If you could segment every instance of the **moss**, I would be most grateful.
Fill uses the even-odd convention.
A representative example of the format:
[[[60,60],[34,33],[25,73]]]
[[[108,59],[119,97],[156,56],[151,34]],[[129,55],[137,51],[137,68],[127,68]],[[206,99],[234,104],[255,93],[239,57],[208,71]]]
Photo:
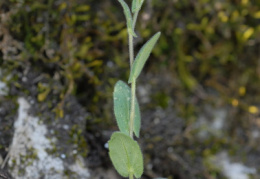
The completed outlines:
[[[84,137],[83,132],[79,126],[77,125],[73,125],[70,130],[69,132],[70,140],[68,142],[71,144],[73,144],[78,147],[76,149],[77,151],[81,156],[86,157],[88,153],[88,148],[86,140]],[[77,153],[74,155],[78,155]]]
[[[89,108],[93,108],[98,101],[98,97],[93,90],[89,95],[82,97],[83,89],[85,94],[85,86],[90,84],[95,88],[101,83],[98,76],[103,72],[103,58],[104,54],[99,45],[94,47],[94,40],[98,36],[93,34],[93,28],[87,23],[90,19],[95,18],[96,14],[89,10],[93,7],[89,4],[82,4],[81,1],[57,3],[51,0],[46,4],[45,0],[34,2],[28,2],[22,3],[18,6],[19,2],[13,1],[8,4],[14,8],[6,25],[14,39],[24,43],[25,47],[22,52],[17,55],[23,58],[19,61],[14,61],[10,59],[5,59],[3,66],[9,72],[5,75],[13,74],[14,70],[27,68],[25,64],[30,64],[31,68],[40,72],[45,78],[44,90],[41,81],[38,85],[38,101],[48,101],[47,96],[54,91],[60,96],[59,102],[54,111],[58,117],[63,117],[62,112],[64,100],[70,95],[74,94],[81,99],[88,100],[90,96],[93,96],[92,102]],[[53,76],[56,75],[56,81],[62,85],[59,87],[53,85]],[[22,88],[17,76],[14,85],[18,88]],[[23,90],[26,95],[31,93],[25,88],[18,90]],[[84,80],[84,85],[77,85]],[[66,26],[69,28],[61,28]]]
[[[163,108],[164,109],[166,109],[168,106],[170,98],[167,94],[162,92],[158,92],[158,93],[153,94],[152,98],[154,99],[152,100],[158,102],[155,104]]]
[[[199,0],[195,3],[190,1],[168,1],[162,4],[157,0],[152,0],[151,4],[155,10],[150,13],[149,6],[141,11],[141,16],[152,18],[139,26],[137,30],[144,39],[137,38],[136,43],[137,50],[145,40],[161,27],[163,33],[143,75],[155,87],[166,81],[169,91],[159,89],[164,92],[155,93],[152,97],[152,104],[163,108],[172,107],[178,112],[178,117],[185,119],[185,126],[180,126],[184,131],[184,137],[179,139],[179,145],[182,149],[193,148],[187,151],[189,156],[200,156],[209,157],[223,148],[228,148],[230,154],[236,155],[240,149],[248,144],[248,135],[256,124],[252,122],[259,114],[251,115],[248,110],[250,106],[258,106],[260,100],[259,91],[258,52],[259,20],[257,7],[260,5],[258,1],[226,1],[222,3],[214,1]],[[57,2],[49,0],[47,5],[45,0],[33,1],[25,1],[18,6],[19,1],[13,0],[8,2],[4,2],[11,15],[8,22],[0,25],[7,28],[13,38],[14,44],[21,43],[23,48],[14,45],[12,48],[17,49],[16,60],[11,56],[4,59],[2,48],[0,52],[0,62],[2,71],[1,80],[7,83],[11,93],[7,97],[15,104],[17,95],[31,95],[41,101],[41,105],[35,115],[42,116],[41,109],[52,110],[58,118],[65,116],[64,104],[69,95],[75,95],[83,106],[88,110],[91,115],[87,127],[88,131],[107,129],[115,129],[112,125],[113,115],[111,111],[112,102],[110,100],[115,79],[123,79],[127,82],[128,70],[127,50],[122,47],[127,45],[127,31],[120,13],[116,11],[116,2],[108,1],[103,4],[93,0],[86,2],[79,0],[67,2]],[[202,108],[204,104],[218,106],[222,105],[227,106],[230,116],[226,122],[227,132],[221,137],[199,142],[196,138],[197,131],[190,129],[196,121],[198,114],[204,112]],[[71,143],[82,147],[82,154],[87,154],[88,147],[83,136],[85,131],[77,131],[76,126],[71,131]],[[148,77],[151,73],[158,74],[163,70],[172,79],[168,80],[163,74],[160,79],[152,78],[161,82],[156,83]],[[28,80],[36,83],[23,82],[22,78],[28,71],[37,73]],[[213,177],[218,177],[218,172],[213,168],[207,168]],[[242,85],[246,89],[246,93],[242,97],[238,92]],[[16,114],[17,106],[13,106],[9,117]],[[48,124],[52,124],[53,117],[49,114]],[[174,100],[174,106],[169,106],[169,99]],[[238,105],[232,105],[233,99],[237,99]],[[58,148],[54,148],[49,152],[55,152]],[[11,130],[7,126],[5,130]],[[108,66],[108,62],[113,65]],[[256,150],[256,146],[251,150]],[[155,56],[157,60],[153,60]]]
[[[51,148],[47,148],[46,151],[49,155],[54,155],[58,153],[58,149],[56,145],[57,144],[51,144]]]

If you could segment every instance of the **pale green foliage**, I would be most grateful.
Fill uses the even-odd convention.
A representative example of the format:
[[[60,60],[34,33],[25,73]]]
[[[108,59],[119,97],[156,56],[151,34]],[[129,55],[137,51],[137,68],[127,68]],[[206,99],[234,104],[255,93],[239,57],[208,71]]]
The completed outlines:
[[[132,12],[135,13],[135,12],[140,10],[144,1],[145,0],[133,0],[132,3]]]
[[[115,168],[120,175],[133,179],[133,176],[140,178],[143,172],[143,158],[142,153],[138,144],[133,138],[133,132],[138,138],[140,131],[141,121],[139,105],[135,95],[136,85],[136,79],[142,71],[143,67],[149,56],[155,44],[158,40],[160,36],[161,32],[158,32],[143,46],[136,57],[135,61],[131,64],[130,64],[131,68],[130,77],[128,82],[131,83],[131,90],[127,84],[119,80],[115,85],[113,94],[114,106],[114,111],[116,119],[120,132],[116,132],[112,134],[111,138],[108,143],[109,145],[109,155]],[[134,30],[135,23],[138,15],[139,10],[140,10],[144,0],[132,0],[132,13],[127,5],[123,0],[118,0],[121,4],[124,10],[124,13],[127,21],[127,25],[129,37],[129,46],[130,62],[132,63],[134,55],[133,36],[136,37]],[[134,13],[134,21],[131,14]]]
[[[126,18],[127,24],[127,28],[129,33],[135,37],[137,37],[137,36],[134,31],[133,24],[132,16],[130,10],[130,9],[126,3],[125,4],[124,0],[118,0],[121,4],[124,10],[124,14]]]
[[[145,63],[149,57],[151,52],[154,47],[154,46],[158,40],[160,36],[161,32],[157,32],[150,40],[146,42],[146,43],[141,49],[136,57],[134,62],[133,67],[131,70],[130,75],[128,82],[128,83],[132,83],[133,79],[137,79],[137,78],[141,72],[143,68]]]
[[[137,0],[133,0],[132,3],[132,9],[131,9],[133,13],[136,12],[137,8]]]
[[[114,111],[118,126],[121,132],[126,134],[129,135],[129,128],[130,114],[131,98],[131,94],[130,89],[127,84],[120,80],[116,83],[113,94],[114,106]],[[141,120],[139,106],[136,98],[135,101],[135,109],[134,128],[134,132],[137,137],[139,137],[140,128]]]
[[[108,143],[109,147],[109,155],[111,159],[114,166],[118,172],[118,173],[124,177],[128,177],[129,175],[130,174],[134,174],[135,178],[140,178],[143,172],[143,158],[142,153],[139,146],[137,142],[132,139],[132,138],[125,134],[120,132],[115,132],[111,137],[111,138]]]

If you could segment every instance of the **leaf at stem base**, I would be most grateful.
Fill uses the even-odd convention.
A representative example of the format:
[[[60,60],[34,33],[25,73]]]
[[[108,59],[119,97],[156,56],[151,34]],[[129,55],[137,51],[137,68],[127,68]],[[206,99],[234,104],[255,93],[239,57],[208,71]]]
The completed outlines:
[[[112,134],[111,138],[108,143],[109,149],[109,155],[115,168],[120,175],[124,177],[128,177],[132,173],[136,178],[140,178],[143,172],[143,158],[141,150],[137,142],[132,139],[132,138],[125,134],[120,132],[116,132]]]

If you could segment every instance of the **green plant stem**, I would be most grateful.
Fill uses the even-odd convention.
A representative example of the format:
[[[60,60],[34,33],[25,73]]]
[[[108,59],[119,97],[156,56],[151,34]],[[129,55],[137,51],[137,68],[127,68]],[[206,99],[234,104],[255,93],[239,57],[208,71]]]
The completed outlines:
[[[132,25],[134,30],[135,28],[135,27],[138,15],[139,11],[137,11],[134,13],[133,20],[133,24]]]
[[[130,32],[129,34],[129,48],[130,64],[130,69],[132,69],[132,65],[134,60],[134,49],[133,36]],[[135,28],[135,26],[137,19],[139,11],[138,11],[134,13],[133,22],[132,26],[134,30]]]
[[[134,119],[135,113],[135,99],[136,83],[134,79],[131,85],[131,102],[130,115],[129,132],[130,137],[133,138]],[[132,67],[134,60],[134,49],[133,36],[130,32],[129,34],[129,48],[130,64],[130,69],[132,69]],[[133,29],[134,29],[136,22],[139,11],[138,11],[134,13],[133,23],[132,25]]]
[[[134,60],[134,48],[133,37],[129,32],[129,48],[130,62],[130,69],[132,69],[132,67]],[[133,25],[133,29],[135,29],[135,26],[137,18],[139,11],[138,11],[134,13],[133,22],[132,27]]]
[[[131,104],[130,119],[130,131],[129,129],[130,133],[130,137],[133,138],[133,130],[134,124],[135,108],[135,96],[136,86],[136,82],[134,79],[131,85]]]
[[[130,179],[134,179],[134,177],[132,173],[130,173],[129,178]]]
[[[135,81],[133,81],[131,85],[131,102],[130,115],[129,130],[129,134],[132,139],[133,137],[133,129],[134,121],[135,105],[134,107],[135,99]],[[129,48],[130,64],[130,68],[132,69],[133,62],[134,58],[134,54],[133,41],[133,37],[129,32]]]
[[[133,137],[133,132],[134,118],[135,108],[134,110],[135,106],[134,107],[135,99],[135,80],[133,83],[132,81],[131,88],[131,102],[130,115],[129,130],[129,134],[132,139]],[[130,64],[130,68],[132,69],[133,62],[134,58],[134,54],[133,41],[133,37],[129,32],[129,48]]]
[[[132,69],[132,65],[134,60],[134,54],[133,41],[133,37],[129,32],[129,49],[130,63],[130,69]]]

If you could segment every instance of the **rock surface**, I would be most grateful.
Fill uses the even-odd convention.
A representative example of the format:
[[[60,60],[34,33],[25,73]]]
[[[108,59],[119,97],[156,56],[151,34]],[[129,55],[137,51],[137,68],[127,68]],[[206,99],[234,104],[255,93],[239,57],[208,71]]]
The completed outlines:
[[[57,137],[56,132],[60,133],[61,132],[69,138],[70,125],[66,124],[66,121],[61,119],[60,122],[56,122],[56,125],[51,128],[37,117],[30,115],[29,111],[31,106],[27,100],[23,97],[19,97],[18,102],[19,106],[18,115],[14,125],[14,135],[9,153],[9,162],[8,164],[11,169],[12,176],[17,179],[21,179],[25,178],[29,179],[42,178],[50,179],[65,178],[81,178],[87,179],[90,175],[82,157],[77,153],[76,146],[68,145],[61,153],[59,146],[63,143],[69,141],[64,141]],[[82,123],[80,117],[79,115],[78,119],[78,123]],[[54,150],[59,150],[55,152]]]

